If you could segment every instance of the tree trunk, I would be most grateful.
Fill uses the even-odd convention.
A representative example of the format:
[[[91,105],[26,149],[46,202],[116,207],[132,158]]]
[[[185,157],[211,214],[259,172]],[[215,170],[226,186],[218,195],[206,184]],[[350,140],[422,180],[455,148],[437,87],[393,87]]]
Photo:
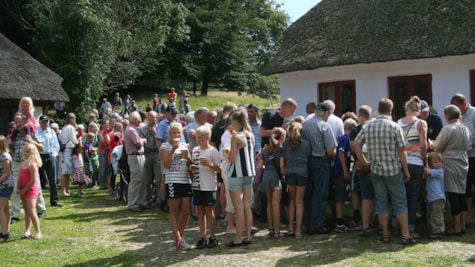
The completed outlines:
[[[209,80],[207,78],[203,78],[201,92],[201,96],[207,96],[209,84]]]
[[[197,81],[196,78],[193,82],[193,95],[196,96],[197,85]]]

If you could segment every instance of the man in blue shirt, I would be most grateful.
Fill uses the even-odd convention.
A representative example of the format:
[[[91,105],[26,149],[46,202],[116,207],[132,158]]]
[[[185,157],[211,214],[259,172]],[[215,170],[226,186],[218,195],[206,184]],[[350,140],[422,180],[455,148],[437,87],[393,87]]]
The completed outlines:
[[[40,154],[43,164],[39,171],[41,183],[46,183],[46,178],[48,179],[50,194],[50,205],[53,206],[62,207],[62,204],[58,202],[57,185],[57,175],[56,158],[58,155],[59,149],[59,145],[58,138],[55,132],[49,127],[49,123],[50,119],[47,115],[42,115],[39,119],[40,127],[38,128],[38,132],[39,136],[42,141],[44,146],[44,150]]]

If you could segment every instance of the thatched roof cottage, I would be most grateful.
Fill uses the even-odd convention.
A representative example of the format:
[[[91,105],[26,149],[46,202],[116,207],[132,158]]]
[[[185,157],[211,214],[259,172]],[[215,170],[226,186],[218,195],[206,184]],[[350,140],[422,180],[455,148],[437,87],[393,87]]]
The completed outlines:
[[[415,94],[426,100],[440,112],[449,102],[452,95],[457,92],[464,93],[475,105],[475,1],[459,0],[448,1],[444,0],[351,0],[323,0],[287,29],[284,34],[284,41],[276,55],[263,71],[264,74],[279,74],[281,87],[281,98],[294,97],[300,104],[298,114],[305,114],[305,104],[310,101],[319,102],[326,99],[333,99],[337,105],[336,113],[340,114],[346,111],[356,111],[361,104],[368,104],[376,108],[380,98],[389,96],[395,103],[395,118],[402,114],[402,104]]]
[[[49,69],[20,48],[0,33],[0,132],[4,134],[9,121],[13,119],[13,115],[18,109],[18,104],[20,99],[25,96],[31,97],[34,102],[36,115],[43,113],[47,113],[47,108],[52,106],[54,102],[69,101],[69,97],[61,86],[62,78],[57,74]]]

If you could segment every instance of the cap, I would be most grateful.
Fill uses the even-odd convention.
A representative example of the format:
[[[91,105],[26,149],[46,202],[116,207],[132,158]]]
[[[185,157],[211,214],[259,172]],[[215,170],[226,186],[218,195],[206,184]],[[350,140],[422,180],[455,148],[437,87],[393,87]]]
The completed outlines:
[[[330,111],[330,106],[326,103],[322,102],[318,104],[316,108],[317,111],[328,112]]]
[[[422,100],[421,103],[421,112],[429,112],[430,109],[428,103],[424,100]]]
[[[166,112],[170,112],[173,116],[174,115],[178,114],[178,112],[177,108],[173,105],[168,105],[167,109],[166,107]]]
[[[46,115],[42,115],[39,117],[39,121],[46,121],[44,120],[49,121],[50,121],[50,118]]]

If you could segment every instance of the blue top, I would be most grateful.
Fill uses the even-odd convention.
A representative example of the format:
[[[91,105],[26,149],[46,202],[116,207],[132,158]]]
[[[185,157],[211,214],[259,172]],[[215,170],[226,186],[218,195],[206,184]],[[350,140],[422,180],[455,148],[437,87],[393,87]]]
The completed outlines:
[[[444,172],[443,168],[439,168],[441,169],[431,169],[431,175],[427,177],[426,187],[427,195],[427,202],[433,202],[440,199],[446,199],[444,181]]]
[[[261,151],[262,147],[261,146],[261,140],[260,131],[261,123],[263,123],[259,120],[257,120],[257,122],[253,124],[249,119],[248,122],[252,130],[255,140],[254,150],[256,153]]]
[[[291,174],[295,174],[304,177],[308,177],[308,162],[311,155],[311,147],[309,141],[302,139],[302,141],[298,147],[293,150],[291,150],[286,140],[283,146],[285,159],[286,160],[285,171],[286,175]]]
[[[38,134],[43,143],[44,147],[44,151],[40,153],[43,154],[48,154],[51,156],[55,157],[58,155],[59,149],[59,143],[58,138],[55,132],[49,127],[45,130],[43,130],[40,126],[38,129]]]
[[[332,170],[331,175],[333,177],[339,177],[344,175],[343,169],[342,169],[339,156],[339,153],[343,152],[345,156],[345,166],[346,164],[348,170],[350,170],[351,156],[351,144],[349,136],[345,134],[340,137],[337,148],[335,159],[335,163]]]

